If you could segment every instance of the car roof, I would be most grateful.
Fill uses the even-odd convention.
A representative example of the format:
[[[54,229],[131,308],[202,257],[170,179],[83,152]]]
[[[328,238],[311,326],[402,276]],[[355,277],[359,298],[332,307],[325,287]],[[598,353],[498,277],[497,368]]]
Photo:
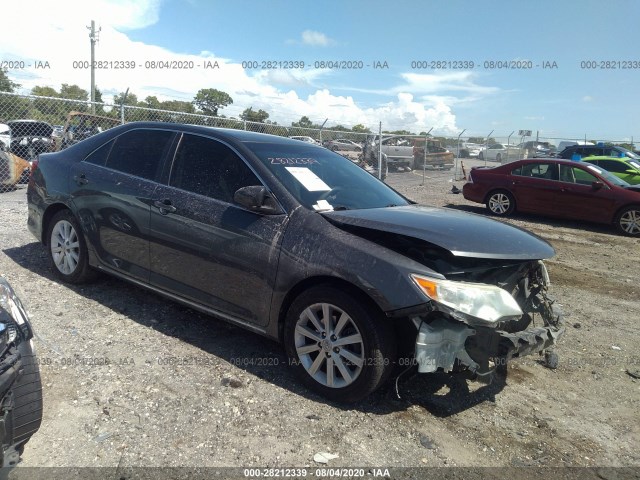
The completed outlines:
[[[114,128],[109,131],[118,129],[118,131],[127,130],[138,128],[150,128],[177,129],[186,132],[207,135],[215,134],[215,136],[222,139],[226,139],[238,142],[269,143],[277,143],[294,145],[299,146],[300,142],[297,140],[276,135],[226,128],[186,124],[163,122],[131,122]]]
[[[582,161],[588,162],[592,160],[612,160],[616,161],[625,162],[629,160],[633,160],[628,157],[606,156],[590,156],[582,159]]]
[[[551,158],[534,158],[532,159],[525,159],[513,161],[500,166],[494,167],[495,168],[509,167],[513,167],[517,165],[522,165],[534,163],[553,163],[561,165],[563,164],[568,165],[577,165],[579,166],[582,162],[575,161],[567,159]]]

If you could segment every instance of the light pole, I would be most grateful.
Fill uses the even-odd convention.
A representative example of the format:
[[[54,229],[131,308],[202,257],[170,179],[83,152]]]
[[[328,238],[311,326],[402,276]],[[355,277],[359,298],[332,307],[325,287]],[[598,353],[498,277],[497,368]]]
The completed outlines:
[[[91,48],[91,53],[90,76],[91,74],[90,83],[90,90],[91,112],[93,114],[95,114],[95,104],[94,106],[95,98],[95,44],[97,43],[99,35],[101,28],[96,31],[95,26],[95,21],[91,20],[91,26],[86,27],[91,31],[89,35]]]

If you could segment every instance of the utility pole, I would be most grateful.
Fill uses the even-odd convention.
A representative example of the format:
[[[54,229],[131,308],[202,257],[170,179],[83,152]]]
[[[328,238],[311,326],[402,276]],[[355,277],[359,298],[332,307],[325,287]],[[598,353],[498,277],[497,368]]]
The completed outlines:
[[[91,78],[90,93],[91,109],[91,113],[95,115],[95,104],[94,106],[95,98],[95,44],[97,43],[100,30],[100,28],[96,32],[95,26],[95,22],[93,19],[91,22],[91,26],[87,27],[90,31],[89,35],[91,47],[91,62],[90,66]]]

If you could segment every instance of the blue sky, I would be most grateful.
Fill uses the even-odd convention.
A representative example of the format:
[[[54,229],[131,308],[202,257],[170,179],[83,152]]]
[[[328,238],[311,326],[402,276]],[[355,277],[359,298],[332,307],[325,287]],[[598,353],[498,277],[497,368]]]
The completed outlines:
[[[23,59],[49,60],[51,69],[40,71],[25,69],[8,72],[27,91],[34,85],[49,85],[58,88],[61,83],[76,83],[88,90],[88,71],[70,68],[73,59],[88,59],[87,26],[92,18],[103,28],[97,48],[97,60],[135,59],[138,65],[134,71],[100,70],[96,81],[107,97],[128,88],[141,99],[150,94],[165,99],[191,100],[199,88],[217,88],[231,94],[235,103],[221,112],[233,117],[249,106],[266,110],[276,122],[287,125],[305,115],[320,123],[351,125],[362,123],[374,129],[381,120],[384,128],[422,131],[433,127],[435,133],[485,135],[494,130],[494,136],[507,135],[513,130],[531,129],[551,138],[640,139],[638,109],[640,101],[640,56],[638,36],[640,2],[634,0],[517,2],[500,0],[395,0],[324,0],[234,0],[146,0],[135,2],[125,0],[59,1],[53,10],[44,2],[29,0],[3,8],[5,18],[24,18],[24,10],[45,9],[48,13],[23,24],[13,23],[0,46],[0,60]],[[141,68],[145,61],[157,59],[219,61],[218,70],[195,69],[171,72]],[[306,68],[298,70],[242,69],[242,61],[305,61]],[[411,61],[474,61],[474,69],[412,69]],[[580,61],[634,61],[636,69],[583,69]],[[314,69],[314,61],[363,61],[363,70]],[[533,69],[515,70],[485,68],[484,61],[513,61],[532,61]],[[373,62],[387,63],[389,69],[372,69]],[[542,69],[543,62],[555,63],[558,68]]]

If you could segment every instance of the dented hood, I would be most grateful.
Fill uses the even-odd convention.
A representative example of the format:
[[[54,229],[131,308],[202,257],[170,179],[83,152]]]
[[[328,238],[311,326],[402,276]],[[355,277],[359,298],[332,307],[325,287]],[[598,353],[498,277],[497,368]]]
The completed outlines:
[[[523,229],[477,215],[449,209],[414,205],[407,206],[326,212],[322,213],[327,219],[338,226],[353,227],[383,231],[418,239],[450,251],[454,256],[481,258],[531,260],[550,258],[556,254],[553,247],[543,239]]]

